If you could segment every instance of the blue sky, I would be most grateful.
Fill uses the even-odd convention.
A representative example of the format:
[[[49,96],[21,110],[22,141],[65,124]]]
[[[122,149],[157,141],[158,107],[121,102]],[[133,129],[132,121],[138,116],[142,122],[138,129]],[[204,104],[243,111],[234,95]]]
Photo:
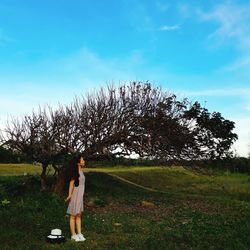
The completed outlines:
[[[160,86],[167,91],[176,93],[179,98],[186,97],[193,101],[198,100],[211,111],[220,111],[225,118],[235,121],[236,125],[235,132],[239,134],[239,139],[233,147],[239,155],[245,156],[249,153],[250,133],[250,25],[250,1],[204,1],[190,0],[186,1],[142,0],[85,0],[45,0],[41,1],[25,0],[0,0],[0,114],[0,123],[2,127],[9,115],[19,116],[28,114],[39,105],[49,104],[55,108],[59,103],[66,104],[70,103],[75,96],[84,94],[112,82],[116,84],[137,80],[142,81],[149,81],[156,86]]]

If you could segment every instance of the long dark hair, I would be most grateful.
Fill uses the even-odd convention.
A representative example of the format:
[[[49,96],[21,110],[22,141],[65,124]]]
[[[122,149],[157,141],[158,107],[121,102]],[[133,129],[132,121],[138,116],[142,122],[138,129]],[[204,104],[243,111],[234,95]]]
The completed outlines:
[[[76,187],[79,186],[79,177],[78,164],[80,160],[81,156],[82,157],[84,158],[82,154],[79,154],[75,156],[69,161],[69,169],[70,167],[69,176],[70,174],[69,178],[70,180],[73,179],[75,180],[74,184]]]

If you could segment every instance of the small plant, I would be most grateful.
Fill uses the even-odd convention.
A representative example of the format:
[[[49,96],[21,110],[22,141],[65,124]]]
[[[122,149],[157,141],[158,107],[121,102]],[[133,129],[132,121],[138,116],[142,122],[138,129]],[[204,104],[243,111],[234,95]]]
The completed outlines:
[[[102,207],[106,205],[106,201],[102,199],[97,197],[97,199],[96,197],[94,201],[95,205],[100,206]]]
[[[99,207],[97,206],[101,207],[105,206],[107,203],[105,200],[98,197],[94,197],[90,198],[90,199],[88,203],[88,206],[95,206]]]
[[[5,198],[6,199],[1,200],[1,206],[4,207],[10,204],[10,201]]]

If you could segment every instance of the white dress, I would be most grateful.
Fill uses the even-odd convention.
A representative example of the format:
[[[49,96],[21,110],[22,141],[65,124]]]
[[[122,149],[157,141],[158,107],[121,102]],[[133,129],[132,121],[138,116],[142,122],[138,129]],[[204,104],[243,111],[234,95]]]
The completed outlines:
[[[85,176],[81,170],[79,173],[80,174],[79,181],[79,186],[74,186],[73,189],[72,195],[70,201],[68,205],[67,211],[66,213],[68,214],[75,215],[80,213],[84,211],[83,196],[84,196],[85,186]]]

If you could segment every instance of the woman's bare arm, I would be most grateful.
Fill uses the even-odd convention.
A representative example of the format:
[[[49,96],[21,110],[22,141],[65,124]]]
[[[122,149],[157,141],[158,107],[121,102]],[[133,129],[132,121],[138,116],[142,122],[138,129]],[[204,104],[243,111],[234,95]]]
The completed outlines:
[[[70,200],[73,190],[74,183],[75,181],[73,178],[70,182],[69,187],[68,196],[65,200],[66,203],[69,199]]]

